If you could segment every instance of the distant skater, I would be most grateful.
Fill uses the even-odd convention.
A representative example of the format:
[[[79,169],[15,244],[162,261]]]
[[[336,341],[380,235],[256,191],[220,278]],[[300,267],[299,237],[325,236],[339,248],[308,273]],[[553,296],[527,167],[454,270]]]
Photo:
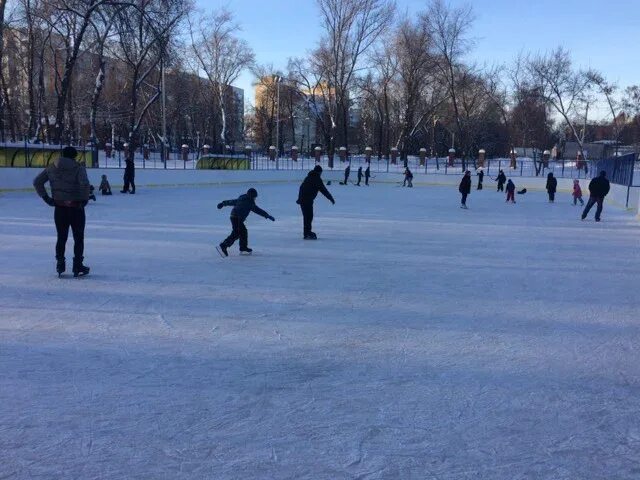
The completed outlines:
[[[359,186],[360,186],[363,174],[362,167],[361,165],[358,169],[357,174],[357,181],[356,185]]]
[[[104,173],[101,177],[101,182],[99,186],[99,189],[102,195],[112,195],[111,187],[106,175]]]
[[[496,178],[497,182],[497,191],[500,192],[504,191],[504,185],[507,181],[506,175],[504,174],[503,170],[499,170],[499,174]]]
[[[506,190],[507,193],[506,202],[510,202],[515,204],[515,192],[516,188],[514,183],[513,183],[511,179],[509,179],[507,183]]]
[[[603,203],[604,199],[610,190],[610,183],[606,176],[606,171],[601,171],[599,177],[592,179],[589,185],[590,197],[582,214],[582,220],[586,219],[589,212],[593,205],[597,203],[597,207],[595,215],[595,221],[598,222],[601,220],[601,215],[603,208]]]
[[[412,173],[408,167],[405,168],[403,186],[407,186],[411,189],[413,187],[412,182],[413,178],[413,174]]]
[[[461,200],[461,208],[468,209],[466,203],[467,197],[471,191],[471,173],[468,169],[464,175],[459,185],[459,191],[462,195]]]
[[[573,206],[577,205],[578,200],[580,202],[581,206],[584,206],[584,202],[582,196],[582,192],[580,184],[578,179],[575,179],[573,183]]]
[[[483,170],[481,166],[478,170],[477,177],[478,175],[478,181],[477,190],[482,190],[483,188],[484,171]]]
[[[218,204],[216,208],[221,209],[226,206],[233,206],[230,216],[230,220],[232,227],[232,232],[217,248],[218,252],[223,256],[228,257],[228,249],[238,238],[240,242],[240,252],[251,253],[252,249],[248,247],[248,232],[244,223],[250,212],[253,212],[271,221],[275,221],[275,218],[257,206],[255,200],[258,194],[255,188],[249,188],[246,194],[242,194],[236,200],[226,200]]]
[[[552,172],[549,172],[547,178],[546,188],[548,193],[549,201],[550,203],[554,203],[555,199],[555,194],[557,190],[557,180],[554,176]]]
[[[369,186],[369,179],[371,175],[370,172],[370,165],[367,165],[367,167],[364,174],[365,176],[365,185],[368,186]]]
[[[331,194],[326,188],[321,179],[322,169],[321,165],[317,165],[310,171],[305,179],[300,186],[298,198],[296,202],[300,206],[303,217],[303,238],[306,240],[317,240],[317,235],[312,231],[313,211],[314,201],[320,191],[333,205],[335,201]]]
[[[123,190],[120,191],[120,193],[126,193],[135,194],[136,187],[135,184],[135,165],[133,157],[133,154],[129,154],[125,159],[125,163],[124,182]]]
[[[77,151],[72,147],[64,147],[61,157],[50,163],[34,180],[33,184],[38,194],[48,205],[55,207],[54,218],[57,234],[57,239],[55,251],[56,257],[56,269],[59,276],[66,271],[65,258],[65,252],[69,229],[72,231],[74,242],[73,273],[75,277],[87,275],[91,269],[83,265],[84,245],[84,235],[86,219],[84,207],[88,204],[90,186],[85,167],[76,161]],[[45,186],[46,182],[50,182],[51,198],[47,192]]]
[[[348,185],[348,177],[349,179],[351,169],[350,168],[350,164],[347,164],[347,167],[345,168],[344,175],[344,180],[343,185]]]

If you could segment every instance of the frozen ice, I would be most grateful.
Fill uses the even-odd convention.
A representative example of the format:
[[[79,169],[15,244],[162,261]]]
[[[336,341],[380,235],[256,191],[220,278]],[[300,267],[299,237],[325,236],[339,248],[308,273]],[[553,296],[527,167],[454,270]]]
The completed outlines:
[[[551,206],[543,192],[530,192],[509,206],[490,184],[469,196],[469,210],[461,210],[456,187],[331,186],[337,205],[318,197],[314,225],[319,241],[303,241],[296,183],[258,185],[258,204],[277,218],[275,224],[252,214],[247,221],[252,256],[238,256],[237,243],[224,260],[213,249],[230,231],[229,209],[218,211],[215,204],[244,192],[249,185],[138,189],[137,194],[100,197],[87,208],[86,259],[92,274],[85,279],[55,277],[53,212],[31,192],[0,195],[0,478],[157,479],[635,479],[640,478],[640,225],[631,213],[606,205],[602,223],[579,220],[580,211],[563,192]],[[72,262],[72,240],[67,245],[67,266]]]

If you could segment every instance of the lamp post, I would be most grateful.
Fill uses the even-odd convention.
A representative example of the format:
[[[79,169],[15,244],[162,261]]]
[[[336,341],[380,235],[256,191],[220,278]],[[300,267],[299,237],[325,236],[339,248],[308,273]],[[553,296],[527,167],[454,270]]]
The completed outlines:
[[[277,93],[276,102],[277,102],[276,109],[276,155],[279,156],[280,152],[280,138],[279,134],[280,112],[280,84],[282,80],[282,77],[278,75],[273,75],[273,79],[276,84],[277,89]]]

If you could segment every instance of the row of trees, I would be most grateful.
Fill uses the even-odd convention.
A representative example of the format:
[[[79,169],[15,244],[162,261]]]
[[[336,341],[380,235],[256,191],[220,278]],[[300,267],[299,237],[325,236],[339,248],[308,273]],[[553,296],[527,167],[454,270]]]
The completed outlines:
[[[303,58],[291,58],[284,72],[267,65],[256,65],[252,48],[241,37],[240,26],[225,8],[208,14],[196,11],[189,0],[0,0],[0,132],[11,139],[26,138],[59,143],[85,138],[98,143],[108,141],[114,133],[133,145],[201,140],[220,150],[227,145],[252,141],[265,148],[276,142],[280,150],[304,137],[299,120],[313,124],[314,141],[330,153],[342,145],[352,149],[370,146],[386,157],[394,146],[404,157],[425,146],[439,154],[453,146],[464,156],[472,156],[482,147],[490,154],[505,155],[515,146],[547,148],[565,139],[576,141],[580,147],[596,132],[592,116],[596,106],[605,105],[608,118],[600,128],[610,139],[638,142],[640,129],[640,86],[621,92],[598,71],[576,68],[563,47],[543,55],[522,55],[505,65],[487,67],[472,62],[474,43],[470,35],[475,17],[471,7],[451,7],[442,0],[430,0],[423,11],[410,17],[400,15],[392,0],[316,0],[323,32],[316,48]],[[243,120],[241,97],[230,87],[247,68],[253,70],[262,98]]]
[[[432,153],[444,153],[453,145],[463,156],[472,156],[482,147],[490,154],[505,155],[516,146],[547,148],[566,140],[577,141],[580,149],[595,131],[592,113],[597,105],[605,104],[609,119],[600,119],[610,140],[638,141],[640,129],[638,113],[638,86],[621,93],[597,71],[575,68],[568,51],[560,47],[544,55],[522,55],[505,65],[487,67],[472,62],[474,42],[469,35],[475,19],[471,6],[451,7],[442,0],[432,0],[425,10],[409,18],[398,15],[394,3],[387,0],[317,0],[324,33],[317,46],[306,58],[292,58],[286,71],[277,71],[267,66],[258,68],[258,81],[268,93],[268,101],[256,106],[250,123],[257,142],[264,147],[274,142],[273,126],[276,122],[284,127],[276,141],[281,150],[285,141],[295,143],[294,101],[298,104],[297,116],[314,117],[321,142],[329,153],[340,146],[357,147],[372,146],[380,155],[387,156],[394,146],[403,157],[423,147],[431,147]],[[283,77],[286,87],[277,99],[273,77]],[[350,118],[349,112],[355,113],[358,119]]]

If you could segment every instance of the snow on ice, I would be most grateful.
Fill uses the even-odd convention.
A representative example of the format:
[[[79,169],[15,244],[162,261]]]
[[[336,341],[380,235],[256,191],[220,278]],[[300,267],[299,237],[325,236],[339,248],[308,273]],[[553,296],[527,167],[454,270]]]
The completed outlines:
[[[86,262],[93,269],[88,279],[55,278],[53,212],[31,192],[0,195],[0,478],[307,479],[640,479],[640,306],[637,275],[640,270],[640,224],[627,212],[606,205],[602,223],[578,221],[580,211],[563,192],[551,206],[543,192],[530,192],[509,206],[488,181],[483,192],[471,191],[468,210],[461,210],[456,187],[330,186],[338,204],[317,198],[314,228],[320,240],[303,242],[296,184],[258,185],[258,204],[277,218],[275,224],[252,214],[247,221],[252,256],[240,257],[235,244],[228,259],[221,259],[213,249],[230,231],[229,210],[217,211],[215,204],[244,192],[249,185],[196,188],[140,188],[137,194],[102,198],[88,207]],[[72,240],[66,248],[70,265]]]

